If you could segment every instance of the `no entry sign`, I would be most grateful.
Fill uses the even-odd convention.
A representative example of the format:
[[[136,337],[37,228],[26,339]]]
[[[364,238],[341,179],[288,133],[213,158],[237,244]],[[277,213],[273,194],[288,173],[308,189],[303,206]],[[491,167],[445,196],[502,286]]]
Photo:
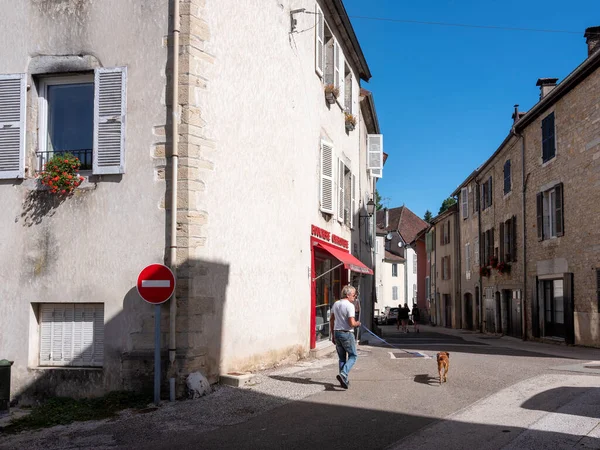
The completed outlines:
[[[159,304],[163,303],[169,299],[173,293],[175,288],[175,280],[173,272],[167,266],[160,264],[151,264],[143,269],[140,273],[137,280],[137,290],[141,297],[146,301],[152,304]]]

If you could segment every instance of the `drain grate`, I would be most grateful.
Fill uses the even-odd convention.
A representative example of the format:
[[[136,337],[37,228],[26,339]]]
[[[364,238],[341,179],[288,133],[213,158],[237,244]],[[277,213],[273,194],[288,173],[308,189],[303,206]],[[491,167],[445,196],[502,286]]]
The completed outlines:
[[[402,352],[404,353],[391,353],[394,359],[400,359],[413,358],[417,358],[424,357],[424,356],[418,353],[406,353]]]

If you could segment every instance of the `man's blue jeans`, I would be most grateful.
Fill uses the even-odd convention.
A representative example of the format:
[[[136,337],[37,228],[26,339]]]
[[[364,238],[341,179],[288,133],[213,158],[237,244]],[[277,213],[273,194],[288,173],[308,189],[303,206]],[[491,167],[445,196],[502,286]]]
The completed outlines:
[[[334,333],[339,362],[339,368],[340,374],[347,382],[349,373],[356,361],[357,357],[356,344],[354,334],[351,332],[338,331]]]

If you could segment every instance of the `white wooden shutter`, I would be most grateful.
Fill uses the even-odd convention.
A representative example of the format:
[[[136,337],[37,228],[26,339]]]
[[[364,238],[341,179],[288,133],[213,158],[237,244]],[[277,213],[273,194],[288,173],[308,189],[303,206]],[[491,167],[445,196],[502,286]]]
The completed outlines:
[[[340,95],[339,95],[338,99],[342,108],[345,109],[345,98],[346,94],[345,89],[345,61],[343,53],[340,47],[338,50],[339,56],[339,69],[338,73],[339,77],[339,83],[338,81]]]
[[[118,68],[100,68],[95,71],[94,133],[93,174],[121,174],[125,172],[124,150],[125,142],[126,80],[126,67]]]
[[[53,305],[42,304],[40,308],[40,358],[40,365],[48,365],[52,358],[52,337],[53,315]]]
[[[321,9],[318,4],[315,4],[315,22],[316,20],[315,29],[315,69],[318,75],[322,77],[323,75],[325,57],[324,38],[324,17]]]
[[[24,177],[25,131],[27,79],[26,74],[13,74],[9,75],[0,75],[0,179],[12,179]]]
[[[333,195],[334,183],[334,166],[333,145],[323,140],[321,142],[321,175],[320,198],[320,210],[325,213],[332,214],[334,213]]]
[[[351,176],[351,194],[350,215],[350,227],[354,229],[354,216],[356,209],[356,183],[355,176],[353,173]]]
[[[350,72],[347,79],[345,83],[345,104],[344,102],[346,112],[351,113],[349,114],[354,114],[354,110],[353,97],[354,99],[353,90],[353,80],[352,73]]]
[[[340,86],[340,48],[338,44],[337,40],[334,39],[333,66],[334,66],[333,81],[335,86],[339,88]],[[343,93],[340,89],[340,95]]]
[[[371,172],[371,176],[377,178],[382,178],[383,158],[383,134],[367,134],[368,146],[368,156],[367,167]]]
[[[104,317],[102,304],[41,304],[40,340],[40,365],[63,366],[102,366],[104,354]]]
[[[469,213],[468,204],[468,193],[467,188],[462,188],[461,191],[461,202],[462,218],[465,219],[468,217],[468,211]]]
[[[342,161],[338,160],[338,165],[337,163],[338,169],[338,221],[342,224],[344,221],[344,199],[345,201],[344,194],[344,175],[345,167]]]

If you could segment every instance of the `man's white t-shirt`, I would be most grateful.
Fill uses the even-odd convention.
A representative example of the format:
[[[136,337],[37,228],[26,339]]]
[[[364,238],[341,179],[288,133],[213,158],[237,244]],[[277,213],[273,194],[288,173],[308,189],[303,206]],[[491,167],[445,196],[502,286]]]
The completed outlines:
[[[355,308],[353,304],[346,299],[342,299],[335,302],[332,308],[332,313],[334,316],[334,330],[352,331],[353,329],[349,324],[349,317],[355,318]]]

